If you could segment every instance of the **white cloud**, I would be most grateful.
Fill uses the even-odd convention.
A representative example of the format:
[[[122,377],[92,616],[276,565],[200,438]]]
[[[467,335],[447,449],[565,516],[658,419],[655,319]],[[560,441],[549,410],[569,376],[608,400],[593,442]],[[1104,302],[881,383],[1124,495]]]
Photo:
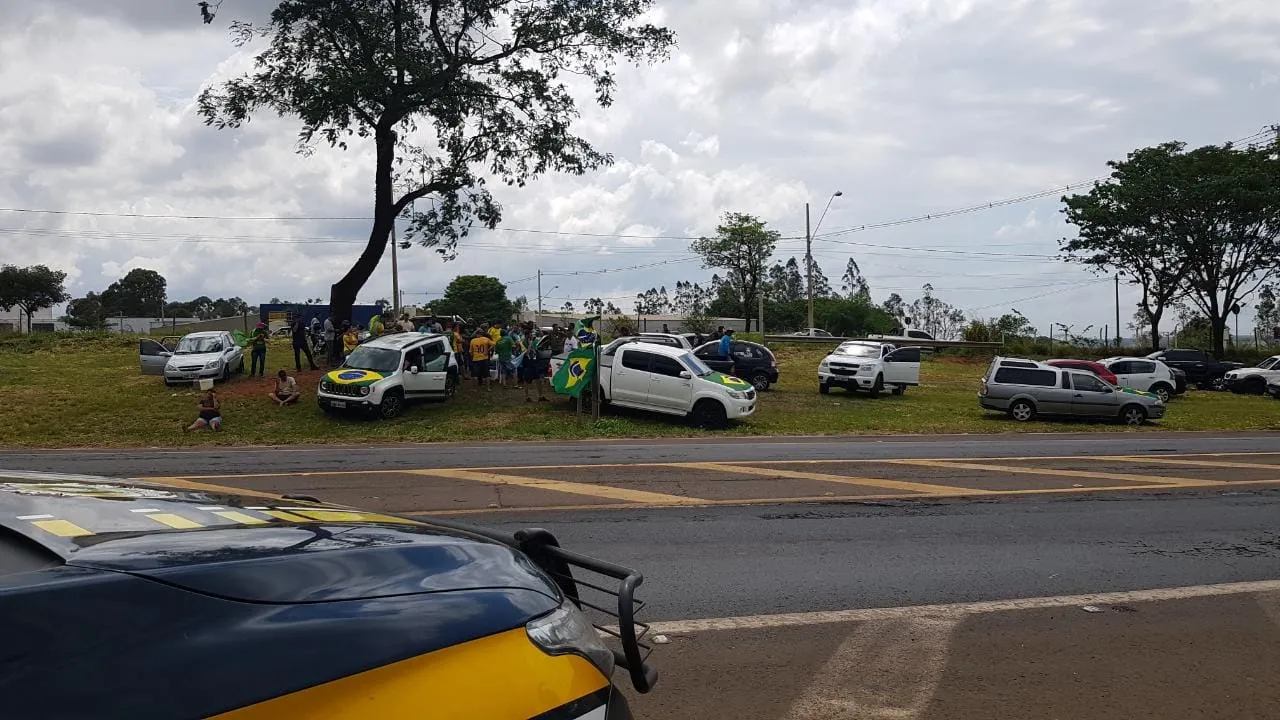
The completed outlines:
[[[1242,137],[1275,120],[1275,83],[1280,74],[1280,5],[1266,1],[1132,0],[871,0],[844,2],[666,0],[653,12],[679,32],[680,47],[669,63],[649,68],[620,68],[617,103],[607,110],[585,105],[578,129],[616,159],[614,166],[582,177],[548,176],[523,188],[494,188],[506,208],[502,227],[553,232],[474,232],[453,263],[419,247],[401,254],[402,286],[411,292],[438,293],[457,272],[485,272],[513,281],[535,274],[653,265],[637,271],[561,277],[555,295],[625,297],[649,287],[710,276],[687,257],[687,241],[667,237],[706,234],[726,211],[752,212],[783,232],[782,257],[803,254],[804,202],[812,203],[815,222],[832,191],[842,190],[823,223],[823,232],[1039,192],[1106,173],[1105,162],[1140,146],[1175,138],[1205,144]],[[296,123],[263,115],[236,132],[204,127],[192,104],[201,87],[244,70],[252,59],[226,42],[224,20],[202,26],[193,7],[127,0],[89,5],[65,0],[34,1],[0,7],[0,206],[183,215],[343,217],[367,215],[371,180],[367,148],[295,155]],[[132,267],[153,267],[169,277],[172,296],[239,295],[249,300],[322,295],[345,270],[368,231],[365,221],[198,220],[0,213],[0,260],[49,264],[69,271],[73,293],[99,290]],[[815,254],[831,276],[838,276],[849,253],[856,255],[878,298],[932,281],[944,299],[991,314],[1014,302],[1036,322],[1101,323],[1115,314],[1108,293],[1089,287],[1032,300],[1030,286],[1092,278],[1049,259],[1066,233],[1053,197],[947,219],[815,240]],[[994,251],[1020,254],[1006,258],[903,251],[899,247]],[[389,266],[384,262],[362,298],[389,296]],[[533,282],[522,281],[511,292],[534,296]],[[265,13],[270,3],[250,4],[243,11]]]

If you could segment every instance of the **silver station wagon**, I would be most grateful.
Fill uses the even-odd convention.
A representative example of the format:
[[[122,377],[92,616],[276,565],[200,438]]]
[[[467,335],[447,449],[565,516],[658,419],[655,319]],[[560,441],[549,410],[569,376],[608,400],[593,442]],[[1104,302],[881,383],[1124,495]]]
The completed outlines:
[[[981,408],[1008,413],[1015,421],[1028,422],[1039,416],[1080,417],[1115,419],[1130,425],[1140,425],[1150,419],[1161,419],[1165,413],[1165,404],[1154,394],[1114,386],[1088,372],[1052,366],[1032,360],[996,357],[992,362],[980,386],[979,401]]]

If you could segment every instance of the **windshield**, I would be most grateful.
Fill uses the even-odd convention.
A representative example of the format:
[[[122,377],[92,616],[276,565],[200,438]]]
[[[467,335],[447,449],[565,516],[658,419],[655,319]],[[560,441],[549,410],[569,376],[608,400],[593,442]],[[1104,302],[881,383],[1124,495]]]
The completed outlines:
[[[223,349],[222,339],[215,336],[206,336],[202,337],[184,337],[179,343],[174,354],[197,354],[221,352]]]
[[[343,364],[343,368],[359,369],[373,371],[385,375],[394,373],[400,369],[400,351],[366,346],[359,346],[351,353]]]
[[[834,354],[854,357],[867,358],[878,358],[881,354],[881,350],[880,346],[861,345],[842,345],[836,349]]]
[[[692,353],[684,353],[678,358],[696,377],[703,377],[713,372],[710,368]]]
[[[1280,356],[1273,356],[1259,363],[1258,367],[1261,369],[1269,369],[1275,365],[1280,360]]]

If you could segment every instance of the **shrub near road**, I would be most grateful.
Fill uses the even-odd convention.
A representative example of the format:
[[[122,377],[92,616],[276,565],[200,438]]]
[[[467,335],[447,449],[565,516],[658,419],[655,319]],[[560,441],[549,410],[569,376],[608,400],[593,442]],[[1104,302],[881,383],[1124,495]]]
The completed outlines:
[[[921,388],[912,388],[905,396],[873,398],[836,392],[822,397],[816,391],[816,369],[826,346],[783,347],[776,350],[782,382],[762,395],[756,415],[739,426],[720,432],[699,431],[678,419],[607,409],[599,422],[576,418],[565,401],[529,405],[515,388],[479,391],[467,382],[455,401],[411,406],[403,417],[389,423],[326,417],[316,406],[313,393],[320,373],[298,374],[305,395],[299,406],[282,408],[266,398],[271,380],[239,378],[220,388],[225,420],[224,432],[184,435],[180,429],[196,416],[197,392],[164,387],[159,378],[140,376],[135,338],[91,336],[55,338],[46,337],[0,339],[0,445],[41,447],[164,446],[199,444],[270,444],[334,442],[571,439],[598,437],[671,437],[723,435],[927,433],[980,433],[1042,431],[1126,431],[1107,423],[1053,422],[1015,424],[1005,417],[981,412],[976,403],[977,385],[989,361],[979,358],[934,359],[923,364]],[[1264,397],[1194,392],[1171,403],[1167,419],[1147,427],[1178,430],[1280,430],[1280,402]],[[292,354],[285,343],[272,345],[268,357],[268,375],[281,367],[292,368]]]

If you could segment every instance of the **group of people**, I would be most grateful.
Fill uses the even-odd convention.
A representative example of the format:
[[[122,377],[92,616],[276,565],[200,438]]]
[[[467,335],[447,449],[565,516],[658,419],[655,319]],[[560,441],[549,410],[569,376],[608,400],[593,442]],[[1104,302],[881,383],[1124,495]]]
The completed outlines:
[[[513,385],[524,389],[526,402],[533,402],[531,389],[536,389],[539,402],[546,402],[545,382],[551,358],[566,349],[570,335],[557,324],[546,333],[533,322],[511,325],[505,322],[493,323],[484,323],[472,330],[461,323],[452,323],[447,331],[451,334],[456,360],[464,378],[476,380],[478,386],[487,386],[492,389],[493,381],[502,386]]]

